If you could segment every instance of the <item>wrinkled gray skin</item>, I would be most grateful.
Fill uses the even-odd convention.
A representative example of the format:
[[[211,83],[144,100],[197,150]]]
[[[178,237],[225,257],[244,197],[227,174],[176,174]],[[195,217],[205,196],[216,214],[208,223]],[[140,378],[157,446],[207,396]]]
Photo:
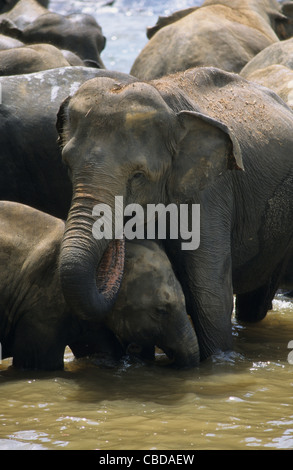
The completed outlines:
[[[5,76],[31,73],[54,68],[70,66],[69,62],[65,58],[62,52],[54,46],[47,44],[36,44],[38,45],[25,46],[8,50],[0,51],[0,75]]]
[[[231,317],[233,302],[233,291],[237,296],[237,316],[239,320],[258,321],[265,316],[277,289],[293,236],[292,230],[293,204],[293,113],[273,92],[240,77],[214,68],[196,68],[189,71],[150,82],[137,82],[123,86],[107,78],[88,80],[72,98],[64,102],[58,115],[58,126],[63,160],[70,170],[73,188],[73,196],[60,255],[60,273],[63,292],[67,301],[82,317],[103,319],[111,308],[123,273],[123,240],[93,240],[92,229],[95,218],[92,214],[93,207],[99,203],[108,204],[115,215],[115,195],[123,196],[125,204],[176,203],[199,203],[201,208],[201,236],[199,249],[193,251],[181,249],[181,240],[167,239],[164,244],[185,295],[187,310],[192,319],[199,343],[201,360],[220,350],[232,348]]]
[[[61,159],[61,152],[57,143],[56,116],[61,103],[69,95],[74,93],[83,82],[97,76],[107,76],[116,77],[118,81],[131,80],[128,75],[105,70],[93,69],[86,67],[65,67],[31,74],[0,77],[0,82],[2,93],[2,102],[0,108],[0,200],[10,200],[24,203],[55,216],[65,219],[69,210],[72,196],[71,183],[64,165]]]
[[[186,313],[183,293],[164,251],[154,242],[129,243],[125,267],[125,275],[117,301],[117,307],[111,311],[107,320],[108,327],[95,322],[86,322],[79,319],[66,305],[61,289],[57,266],[60,246],[64,230],[64,222],[56,218],[25,205],[1,201],[0,206],[0,257],[2,269],[0,275],[0,339],[3,357],[13,357],[13,364],[17,367],[36,369],[58,369],[63,367],[64,349],[68,344],[77,357],[95,353],[106,353],[118,360],[129,346],[142,354],[144,358],[152,353],[155,345],[160,346],[173,361],[176,367],[185,366],[198,350],[195,334]],[[186,334],[186,343],[182,343],[180,334],[184,330]]]
[[[51,12],[41,5],[35,0],[20,0],[13,9],[0,15],[0,31],[1,33],[19,40],[26,44],[50,43],[62,50],[71,51],[83,60],[84,65],[92,67],[105,68],[100,55],[105,47],[106,39],[102,32],[101,27],[91,15],[83,14],[73,14],[66,16]]]
[[[293,38],[287,40],[272,44],[258,54],[244,67],[240,73],[240,75],[247,79],[258,83],[271,89],[275,92],[285,101],[287,105],[293,108]]]
[[[281,11],[281,7],[276,0],[206,0],[201,6],[190,13],[182,16],[178,21],[173,21],[174,15],[172,17],[169,24],[157,30],[135,60],[129,73],[143,80],[149,80],[197,66],[214,66],[230,72],[239,72],[250,59],[264,48],[278,40],[278,34],[279,24],[287,21]]]

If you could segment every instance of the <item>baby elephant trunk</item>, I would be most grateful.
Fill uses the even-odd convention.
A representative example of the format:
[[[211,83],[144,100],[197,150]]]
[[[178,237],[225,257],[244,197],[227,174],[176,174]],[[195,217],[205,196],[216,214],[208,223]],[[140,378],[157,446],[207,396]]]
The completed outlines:
[[[188,315],[184,312],[184,319],[177,324],[171,334],[169,333],[166,344],[158,345],[172,361],[172,366],[176,368],[185,369],[196,367],[200,364],[200,355],[198,342],[196,334]]]

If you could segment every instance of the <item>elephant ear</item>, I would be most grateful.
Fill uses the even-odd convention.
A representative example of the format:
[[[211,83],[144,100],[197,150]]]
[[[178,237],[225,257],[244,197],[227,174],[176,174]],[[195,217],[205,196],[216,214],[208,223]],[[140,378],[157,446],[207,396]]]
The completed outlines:
[[[213,183],[215,179],[222,175],[229,170],[244,170],[242,159],[241,150],[238,141],[234,135],[225,124],[201,113],[189,111],[182,111],[177,114],[179,122],[179,135],[177,135],[177,150],[173,165],[173,182],[180,193],[184,192],[186,197],[191,197],[194,192],[202,190]]]
[[[61,149],[63,148],[66,142],[66,134],[65,129],[67,110],[71,97],[72,96],[69,96],[65,99],[64,99],[60,106],[59,110],[57,114],[56,127],[58,135],[57,143]]]

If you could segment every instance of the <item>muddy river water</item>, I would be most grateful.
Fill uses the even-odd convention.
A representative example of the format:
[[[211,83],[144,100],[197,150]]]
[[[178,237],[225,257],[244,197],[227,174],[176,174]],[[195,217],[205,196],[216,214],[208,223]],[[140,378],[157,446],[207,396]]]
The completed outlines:
[[[118,364],[112,364],[100,358],[76,360],[67,348],[65,370],[61,372],[43,373],[17,371],[12,368],[10,358],[0,362],[0,449],[105,450],[185,450],[194,451],[200,449],[293,449],[293,362],[288,345],[293,338],[293,302],[284,298],[275,298],[273,309],[261,323],[254,325],[233,324],[234,352],[210,358],[197,369],[190,371],[175,371],[165,367],[164,360],[158,352],[158,365],[144,364],[126,358]],[[107,38],[107,45],[102,57],[107,68],[128,72],[134,59],[145,42],[145,26],[155,24],[158,15],[200,3],[195,1],[117,0],[112,6],[102,7],[103,1],[69,1],[55,0],[50,3],[51,9],[63,13],[82,10],[94,15],[102,26]]]
[[[293,303],[285,299],[275,299],[274,308],[261,323],[254,325],[233,324],[234,352],[214,357],[193,371],[174,371],[165,367],[164,360],[158,353],[158,365],[148,365],[126,359],[117,364],[110,364],[101,358],[76,360],[67,349],[65,371],[57,373],[18,372],[12,369],[10,359],[4,360],[0,366],[0,449],[133,450],[187,450],[194,451],[200,449],[293,449],[293,363],[288,345],[293,338]]]

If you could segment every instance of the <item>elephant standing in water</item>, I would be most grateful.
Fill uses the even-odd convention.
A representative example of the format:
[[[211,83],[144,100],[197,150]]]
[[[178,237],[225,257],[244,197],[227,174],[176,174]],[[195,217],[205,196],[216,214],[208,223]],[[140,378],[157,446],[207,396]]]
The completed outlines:
[[[0,259],[1,263],[0,284],[0,342],[2,346],[2,357],[13,357],[13,364],[17,367],[39,369],[59,369],[63,367],[64,348],[69,345],[75,355],[79,357],[103,352],[118,360],[127,351],[135,349],[143,359],[153,359],[154,347],[159,346],[173,362],[174,366],[183,367],[193,363],[198,354],[198,346],[195,334],[187,315],[182,290],[175,276],[165,253],[155,242],[147,241],[128,243],[124,278],[116,305],[110,313],[105,324],[81,320],[65,302],[61,289],[58,270],[58,258],[65,225],[63,221],[28,206],[8,201],[0,201]]]
[[[60,253],[60,275],[63,292],[67,302],[83,318],[103,320],[112,307],[123,276],[124,240],[119,237],[94,239],[92,233],[95,216],[94,208],[98,203],[109,209],[114,222],[116,195],[122,196],[125,207],[135,202],[145,208],[150,204],[184,204],[190,208],[190,223],[194,204],[200,204],[200,244],[198,250],[183,249],[182,243],[186,238],[186,233],[180,233],[178,239],[167,235],[164,245],[184,292],[187,310],[192,319],[197,336],[202,360],[219,350],[229,350],[232,346],[231,318],[234,292],[237,296],[237,317],[242,320],[257,321],[265,316],[277,289],[293,239],[293,113],[275,93],[236,75],[215,68],[201,67],[149,82],[136,82],[123,85],[112,79],[98,78],[88,81],[79,88],[75,95],[64,102],[58,114],[57,126],[63,151],[62,157],[71,174],[73,196]]]

